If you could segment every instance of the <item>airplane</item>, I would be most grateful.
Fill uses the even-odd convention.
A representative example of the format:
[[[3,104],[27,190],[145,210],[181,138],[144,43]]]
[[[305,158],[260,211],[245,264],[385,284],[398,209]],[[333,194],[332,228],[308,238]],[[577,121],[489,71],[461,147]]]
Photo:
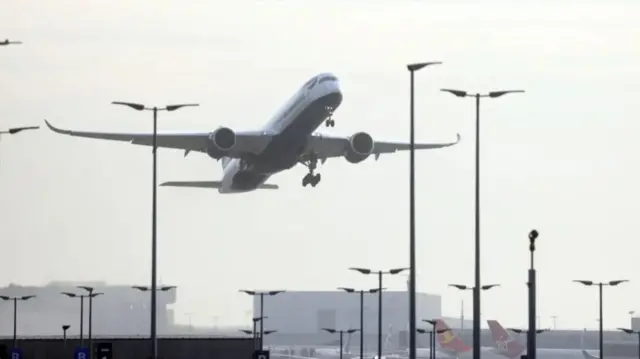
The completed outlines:
[[[335,347],[277,347],[271,348],[271,356],[277,356],[278,358],[297,359],[312,359],[316,358],[323,359],[336,359],[340,358],[345,359],[352,359],[360,355],[350,352],[350,346],[352,333],[349,333],[341,351],[339,346]]]
[[[436,358],[469,358],[473,356],[472,347],[466,345],[462,339],[455,333],[452,330],[446,322],[441,319],[437,319],[436,322],[435,329],[437,333],[436,336],[438,342],[439,348],[436,349]],[[417,348],[418,357],[423,358],[429,358],[430,348]],[[482,356],[489,354],[495,354],[495,348],[491,347],[481,347]]]
[[[279,189],[278,185],[265,183],[271,176],[294,167],[300,163],[308,168],[308,173],[302,178],[302,186],[315,187],[321,180],[320,173],[315,173],[319,161],[322,165],[329,158],[344,157],[348,163],[357,164],[372,156],[377,160],[381,154],[410,150],[410,143],[376,141],[366,132],[360,131],[348,137],[337,137],[314,132],[324,123],[328,127],[335,127],[333,115],[342,102],[343,97],[338,78],[330,73],[322,73],[308,80],[265,125],[260,131],[235,131],[228,127],[221,127],[209,132],[175,133],[157,134],[157,147],[183,150],[185,156],[192,152],[199,152],[221,162],[223,173],[221,181],[166,181],[160,186],[207,188],[216,188],[220,194],[242,193],[262,189]],[[57,133],[72,136],[129,142],[133,144],[153,146],[153,133],[111,133],[72,131],[55,127],[45,120],[48,128]],[[444,148],[458,143],[461,137],[458,133],[456,141],[447,143],[419,143],[414,145],[415,150]]]
[[[520,358],[520,356],[526,353],[526,346],[513,337],[497,320],[487,320],[494,341],[496,345],[497,353],[503,357],[510,359]],[[599,356],[590,353],[583,348],[581,349],[568,349],[546,348],[536,348],[536,357],[542,359],[569,359],[573,358],[578,359],[599,359]]]
[[[5,41],[0,41],[0,46],[5,46],[15,44],[22,44],[22,42],[20,41],[11,41],[8,39],[3,40]]]
[[[280,357],[285,357],[288,359],[312,359],[316,358],[325,359],[335,359],[340,358],[340,347],[310,347],[306,346],[297,348],[293,347],[285,348],[284,347],[276,348],[274,352]],[[397,355],[387,352],[394,332],[390,324],[386,338],[383,343],[382,352],[387,354],[382,355],[381,359],[406,359],[405,356]],[[353,334],[349,333],[343,349],[342,354],[343,359],[354,359],[360,356],[359,352],[355,353],[350,351],[351,335]],[[377,353],[363,352],[364,358],[378,359]],[[272,351],[272,356],[274,355]]]

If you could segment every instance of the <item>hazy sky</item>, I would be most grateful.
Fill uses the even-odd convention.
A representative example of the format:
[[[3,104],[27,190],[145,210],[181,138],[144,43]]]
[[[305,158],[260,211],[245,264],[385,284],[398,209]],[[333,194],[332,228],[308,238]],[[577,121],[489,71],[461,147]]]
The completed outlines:
[[[478,91],[521,88],[528,92],[482,102],[482,282],[503,285],[483,295],[483,319],[495,318],[514,326],[526,324],[527,233],[534,227],[541,231],[537,255],[539,285],[538,305],[543,327],[557,314],[559,327],[596,327],[598,290],[571,283],[571,279],[631,279],[631,283],[605,291],[605,327],[625,326],[640,294],[640,253],[634,221],[640,209],[639,173],[636,169],[640,126],[636,92],[640,77],[640,4],[636,1],[441,1],[361,0],[285,1],[151,1],[26,0],[5,2],[0,13],[0,37],[24,41],[23,45],[0,48],[0,127],[39,124],[46,118],[59,126],[82,130],[151,131],[151,115],[109,105],[114,99],[155,104],[198,102],[202,106],[160,115],[161,130],[210,131],[222,125],[240,130],[258,128],[312,75],[329,71],[340,77],[345,100],[335,114],[336,128],[321,130],[347,136],[364,129],[377,139],[408,140],[408,76],[406,62],[442,60],[445,64],[417,74],[417,140],[450,141],[460,131],[463,142],[452,148],[417,155],[418,290],[443,294],[444,315],[457,316],[464,297],[467,316],[471,314],[471,295],[447,288],[447,283],[473,283],[473,213],[474,105],[472,99],[463,100],[437,91],[444,87]],[[408,154],[396,154],[354,165],[341,158],[326,163],[320,170],[323,180],[315,189],[301,187],[302,165],[272,178],[282,189],[224,196],[213,190],[159,188],[159,271],[162,282],[179,285],[177,312],[180,321],[193,312],[193,324],[246,322],[251,298],[236,292],[241,288],[330,290],[338,286],[373,286],[376,280],[346,271],[349,266],[388,268],[408,265]],[[114,283],[149,283],[151,151],[145,147],[61,136],[44,129],[0,141],[0,239],[4,253],[0,268],[0,283],[43,284],[51,280],[107,280]],[[159,152],[159,180],[212,180],[221,177],[220,164],[203,155],[164,150]],[[402,289],[405,277],[387,279],[385,287]]]

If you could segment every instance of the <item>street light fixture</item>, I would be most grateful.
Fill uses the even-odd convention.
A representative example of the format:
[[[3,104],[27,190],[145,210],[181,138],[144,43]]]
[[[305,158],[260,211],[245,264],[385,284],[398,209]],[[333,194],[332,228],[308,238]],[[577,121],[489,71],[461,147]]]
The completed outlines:
[[[239,291],[252,296],[259,296],[260,300],[260,309],[259,318],[268,318],[264,316],[264,299],[265,295],[270,296],[274,296],[280,293],[284,292],[284,290],[261,291],[253,290],[241,290]],[[263,344],[264,324],[264,320],[260,320],[260,331],[259,346],[260,350],[263,350]]]
[[[634,331],[633,329],[623,328],[617,328],[617,329],[629,334],[633,335],[634,334],[638,336],[638,356],[640,359],[640,331]]]
[[[511,93],[523,93],[523,90],[494,91],[484,94],[477,93],[473,94],[466,91],[450,89],[441,89],[441,91],[450,93],[458,97],[474,97],[476,104],[476,127],[475,170],[475,279],[474,288],[482,288],[480,277],[480,99],[485,97],[492,98],[496,98]],[[481,354],[480,345],[480,290],[473,290],[473,355],[474,359],[480,359]]]
[[[442,62],[422,62],[420,63],[407,64],[407,68],[410,73],[410,175],[409,196],[410,198],[409,211],[410,222],[409,227],[409,257],[410,272],[409,281],[409,359],[416,359],[417,354],[416,347],[416,273],[415,214],[415,93],[414,78],[415,72],[428,66],[442,64]]]
[[[529,330],[527,329],[509,328],[506,329],[514,332],[518,334],[528,334],[529,332]],[[537,329],[535,330],[535,334],[538,334],[549,331],[551,330],[548,328],[545,329]]]
[[[9,39],[5,39],[5,40],[0,42],[0,46],[17,45],[21,44],[24,42],[18,41],[10,41]]]
[[[11,135],[16,134],[23,131],[30,130],[35,130],[39,129],[39,126],[25,126],[27,127],[22,127],[8,128],[10,129],[0,131],[0,135],[5,134],[9,134]]]
[[[92,293],[84,295],[74,293],[70,292],[61,292],[61,294],[66,296],[70,298],[80,298],[80,347],[85,347],[83,346],[84,342],[83,334],[84,320],[84,298],[91,298],[104,293]]]
[[[200,106],[197,104],[184,104],[170,105],[163,107],[148,107],[142,104],[118,101],[114,101],[112,104],[126,106],[138,111],[153,111],[153,135],[152,152],[153,156],[152,195],[152,221],[151,272],[151,312],[150,317],[151,355],[151,359],[157,359],[157,328],[156,324],[157,318],[157,313],[156,309],[157,303],[157,231],[157,142],[157,115],[158,111],[174,111],[184,107],[189,107]]]
[[[7,296],[1,295],[0,299],[7,301],[13,301],[13,308],[14,312],[13,321],[13,348],[17,348],[17,317],[18,307],[17,305],[18,301],[26,301],[37,296],[33,295],[19,296]]]
[[[448,286],[456,288],[460,290],[469,290],[473,291],[475,287],[457,284],[448,284]],[[499,284],[492,284],[488,285],[483,285],[480,287],[482,291],[483,290],[488,290],[494,287],[498,287],[501,285]]]
[[[93,287],[85,286],[77,286],[77,288],[82,289],[88,292],[89,304],[89,325],[88,332],[89,348],[89,352],[93,354],[92,329],[92,301],[94,297],[105,294],[98,292],[94,292],[94,288]]]
[[[603,353],[603,286],[617,286],[622,283],[629,281],[627,280],[614,280],[606,282],[596,282],[588,280],[573,280],[573,282],[580,283],[586,286],[598,286],[599,292],[599,353],[599,358],[604,358]]]
[[[67,345],[67,333],[68,329],[72,326],[68,325],[62,325],[63,337],[63,342],[65,351],[66,353]]]
[[[474,297],[475,299],[476,293],[480,291],[475,291],[475,287],[458,284],[448,284],[448,286],[458,289],[462,291],[468,291],[466,290],[472,291]],[[499,284],[490,284],[488,285],[483,285],[479,288],[483,291],[485,291],[495,287],[499,287],[501,285]],[[473,324],[474,332],[475,334],[475,328],[476,324],[475,313],[476,311],[474,307],[474,320]],[[480,314],[479,309],[478,312],[478,319],[479,321]],[[475,343],[474,346],[475,348]]]
[[[247,330],[239,330],[242,332],[246,334],[251,335],[253,334],[255,337],[255,331]],[[277,332],[277,330],[265,330],[264,333],[264,335],[269,335],[269,334]]]
[[[424,334],[429,334],[429,338],[430,344],[429,343],[430,351],[430,359],[436,359],[435,353],[436,354],[435,350],[436,346],[435,342],[436,334],[441,334],[452,330],[448,328],[442,329],[435,329],[436,321],[434,320],[424,320],[422,321],[427,322],[433,326],[432,330],[421,329],[421,328],[416,329],[417,333]]]
[[[253,331],[250,333],[253,333],[253,342],[254,350],[257,350],[258,348],[258,341],[257,322],[260,321],[261,321],[269,317],[266,316],[264,317],[256,317],[252,318],[253,326]]]
[[[381,289],[376,288],[365,290],[357,290],[353,288],[339,287],[338,289],[342,290],[348,293],[360,293],[360,359],[364,359],[364,293],[377,293]]]
[[[370,269],[356,267],[352,267],[348,269],[362,273],[366,275],[378,275],[378,313],[378,359],[382,359],[382,290],[383,292],[382,281],[383,275],[395,275],[400,273],[410,268],[396,268],[385,271],[381,270],[374,271]]]
[[[176,286],[161,286],[156,288],[156,291],[161,291],[165,292],[176,288]],[[151,288],[146,286],[132,286],[133,289],[135,289],[139,290],[143,292],[146,292],[151,290]]]
[[[344,333],[351,334],[357,331],[359,331],[359,329],[338,330],[337,329],[327,328],[323,328],[321,329],[325,331],[332,334],[339,333],[339,343],[340,347],[339,352],[339,359],[343,359],[343,337]]]

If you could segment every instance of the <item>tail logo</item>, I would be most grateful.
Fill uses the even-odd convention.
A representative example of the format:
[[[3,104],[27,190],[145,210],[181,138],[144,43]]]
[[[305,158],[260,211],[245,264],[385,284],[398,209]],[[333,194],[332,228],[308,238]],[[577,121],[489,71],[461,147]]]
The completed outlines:
[[[441,333],[441,340],[440,340],[442,344],[447,344],[453,341],[454,339],[454,337],[450,330],[445,332]]]
[[[506,351],[508,350],[509,342],[508,338],[503,336],[501,337],[495,341],[496,343],[497,348],[501,350]]]

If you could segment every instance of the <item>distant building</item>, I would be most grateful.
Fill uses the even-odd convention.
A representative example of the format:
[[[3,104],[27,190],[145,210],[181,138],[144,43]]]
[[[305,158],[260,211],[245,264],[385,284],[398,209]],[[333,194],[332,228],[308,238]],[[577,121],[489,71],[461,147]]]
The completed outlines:
[[[137,290],[127,285],[109,285],[103,282],[52,282],[44,286],[23,286],[11,284],[0,289],[0,295],[14,296],[37,295],[32,299],[18,303],[18,336],[41,335],[59,335],[62,331],[61,326],[65,324],[72,325],[67,333],[72,336],[79,335],[80,317],[80,299],[66,297],[60,292],[70,292],[78,294],[87,294],[83,289],[77,289],[77,285],[94,287],[96,292],[105,293],[93,299],[93,335],[137,335],[149,332],[150,324],[150,293]],[[174,321],[173,311],[167,307],[176,301],[176,288],[165,292],[157,292],[157,326],[159,334],[171,334]],[[0,301],[0,336],[11,335],[13,331],[13,307],[10,302]],[[89,300],[84,298],[84,334],[88,334]]]
[[[280,333],[314,334],[322,333],[322,328],[332,328],[339,329],[360,328],[360,301],[359,294],[339,291],[288,291],[274,296],[266,296],[264,300],[264,315],[269,317],[265,321],[265,329],[276,330]],[[409,311],[407,291],[385,291],[383,295],[382,311],[383,315],[383,332],[407,330]],[[422,293],[417,293],[416,314],[418,319],[438,318],[441,314],[441,296]],[[364,294],[364,334],[375,334],[378,330],[378,294]],[[254,317],[258,317],[260,312],[260,297],[255,295],[253,303],[253,311]]]

